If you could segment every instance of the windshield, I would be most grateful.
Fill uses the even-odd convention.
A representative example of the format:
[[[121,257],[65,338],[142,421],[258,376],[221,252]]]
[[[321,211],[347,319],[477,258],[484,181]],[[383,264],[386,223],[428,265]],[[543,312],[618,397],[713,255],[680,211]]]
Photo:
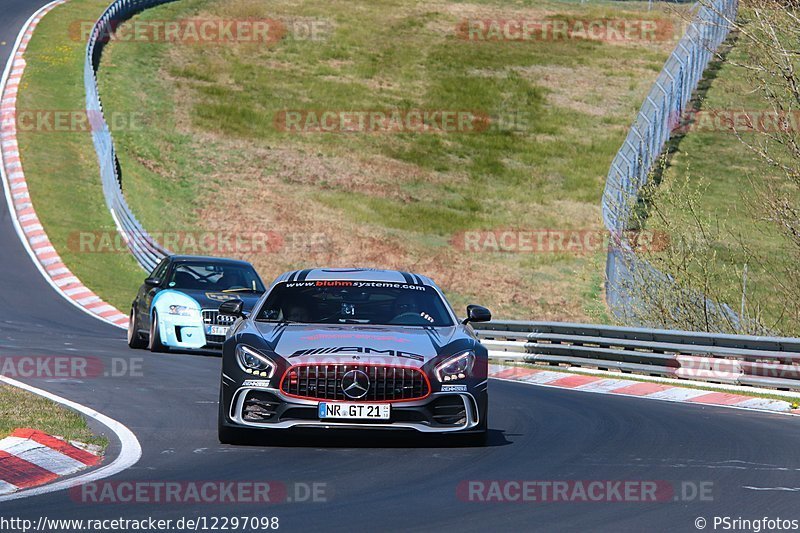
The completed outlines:
[[[453,322],[445,303],[434,289],[427,286],[382,282],[352,281],[338,281],[332,280],[289,283],[282,283],[274,287],[257,315],[256,320],[263,321],[326,324],[352,324],[451,327]]]
[[[167,285],[170,289],[197,290],[211,292],[264,292],[265,288],[253,268],[247,265],[205,262],[182,262],[176,264],[171,273]]]

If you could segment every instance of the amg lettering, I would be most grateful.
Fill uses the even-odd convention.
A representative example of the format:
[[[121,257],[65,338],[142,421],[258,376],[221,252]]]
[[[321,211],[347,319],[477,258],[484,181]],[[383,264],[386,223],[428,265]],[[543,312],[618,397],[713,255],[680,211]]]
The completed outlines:
[[[350,354],[354,353],[368,355],[381,355],[391,357],[396,357],[420,361],[424,361],[424,356],[404,351],[388,349],[382,350],[367,347],[351,346],[346,346],[342,347],[320,348],[297,350],[289,358],[319,354]]]

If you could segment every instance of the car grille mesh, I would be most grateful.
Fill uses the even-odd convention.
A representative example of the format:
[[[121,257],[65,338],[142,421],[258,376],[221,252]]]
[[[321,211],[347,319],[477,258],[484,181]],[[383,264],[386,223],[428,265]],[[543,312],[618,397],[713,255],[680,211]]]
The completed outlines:
[[[274,416],[281,402],[273,395],[260,391],[250,391],[244,402],[242,410],[242,419],[249,422],[259,422],[266,421]]]
[[[231,326],[236,321],[236,317],[225,315],[221,315],[218,310],[203,310],[202,313],[203,321],[205,325]],[[225,335],[213,335],[207,334],[206,338],[208,345],[215,345],[222,344],[225,340]]]
[[[462,425],[466,423],[466,418],[467,414],[464,402],[460,396],[442,396],[432,405],[433,411],[433,420],[437,423],[444,425]]]
[[[281,383],[281,392],[300,397],[318,400],[363,401],[405,401],[421,399],[427,397],[430,391],[428,381],[419,369],[389,366],[341,364],[322,364],[320,365],[305,365],[292,367],[286,373]],[[351,370],[360,370],[368,376],[370,384],[366,394],[360,398],[351,398],[345,395],[342,389],[342,377]]]

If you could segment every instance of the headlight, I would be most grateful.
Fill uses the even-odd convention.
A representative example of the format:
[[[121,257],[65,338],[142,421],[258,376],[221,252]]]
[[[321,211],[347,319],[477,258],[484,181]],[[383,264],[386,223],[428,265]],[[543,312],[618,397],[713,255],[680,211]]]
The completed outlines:
[[[199,310],[187,306],[179,305],[170,305],[168,308],[168,314],[173,315],[199,318],[200,314]]]
[[[442,382],[446,382],[466,378],[471,371],[475,360],[475,356],[473,352],[467,351],[449,358],[435,367],[436,377]]]
[[[239,365],[245,372],[263,377],[271,378],[274,374],[276,366],[274,362],[269,357],[250,348],[244,345],[238,345],[236,348],[236,358]]]

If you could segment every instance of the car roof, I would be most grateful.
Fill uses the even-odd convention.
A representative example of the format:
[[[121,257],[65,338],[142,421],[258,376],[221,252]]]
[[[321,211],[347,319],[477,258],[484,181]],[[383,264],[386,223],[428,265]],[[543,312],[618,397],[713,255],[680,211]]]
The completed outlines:
[[[205,262],[223,264],[231,264],[253,266],[248,262],[243,260],[206,256],[178,255],[173,255],[168,257],[172,263],[183,262],[188,262],[190,261]]]
[[[421,275],[402,271],[362,268],[314,268],[312,269],[296,270],[284,273],[276,279],[274,283],[285,282],[314,281],[321,280],[340,280],[373,281],[392,282],[436,287],[435,283],[428,277]]]

